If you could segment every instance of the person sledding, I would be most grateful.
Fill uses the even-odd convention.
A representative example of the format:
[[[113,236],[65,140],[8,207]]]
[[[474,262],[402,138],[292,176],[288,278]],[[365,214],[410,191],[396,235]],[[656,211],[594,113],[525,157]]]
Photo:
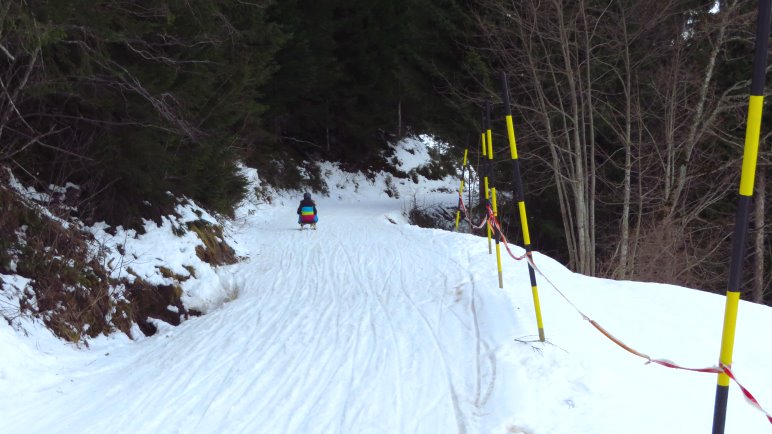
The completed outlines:
[[[310,225],[312,229],[316,229],[316,224],[318,221],[317,209],[315,203],[312,199],[310,193],[306,192],[298,207],[297,211],[298,217],[298,222],[302,230],[305,225]]]

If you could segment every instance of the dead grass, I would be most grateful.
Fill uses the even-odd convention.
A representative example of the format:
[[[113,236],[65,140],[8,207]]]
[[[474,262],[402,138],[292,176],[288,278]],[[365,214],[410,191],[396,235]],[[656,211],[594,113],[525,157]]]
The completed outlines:
[[[128,269],[130,276],[119,281],[111,278],[109,270],[104,266],[105,252],[99,249],[92,235],[74,222],[66,224],[46,216],[42,211],[47,204],[37,204],[22,199],[10,188],[6,173],[0,169],[0,273],[16,274],[30,279],[30,285],[23,293],[13,295],[19,306],[5,306],[0,313],[9,324],[23,316],[38,318],[60,338],[85,346],[89,338],[120,331],[131,337],[131,328],[135,322],[146,336],[158,331],[149,319],[154,318],[176,326],[191,315],[200,315],[199,311],[187,311],[181,300],[182,292],[181,283],[196,276],[196,269],[186,265],[187,275],[181,275],[166,267],[158,266],[159,273],[173,283],[163,285],[154,285],[142,279]],[[196,248],[196,254],[204,261],[214,266],[234,263],[239,260],[232,248],[224,241],[222,227],[198,220],[180,228],[180,235],[191,229],[204,244]],[[66,219],[70,217],[55,213]]]
[[[204,246],[196,246],[196,254],[201,260],[214,266],[231,264],[239,262],[235,252],[223,239],[222,227],[217,225],[213,225],[203,220],[197,220],[187,224],[189,230],[193,231],[198,237],[203,242]]]
[[[19,312],[39,318],[59,337],[75,343],[85,343],[87,339],[119,330],[129,333],[131,316],[129,305],[114,297],[111,291],[112,282],[107,271],[101,264],[102,255],[91,250],[92,236],[73,225],[67,227],[58,221],[45,216],[35,206],[20,199],[14,192],[3,186],[0,190],[0,232],[0,271],[10,274],[14,273],[32,280],[30,286],[19,299]]]

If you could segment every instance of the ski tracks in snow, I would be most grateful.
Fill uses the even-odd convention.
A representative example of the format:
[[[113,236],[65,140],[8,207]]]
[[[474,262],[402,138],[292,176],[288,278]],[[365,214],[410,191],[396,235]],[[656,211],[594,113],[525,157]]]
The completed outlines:
[[[484,403],[481,393],[480,357],[484,357],[479,349],[489,347],[481,338],[474,308],[474,284],[468,271],[468,258],[445,257],[448,247],[442,244],[444,233],[388,224],[377,217],[362,220],[360,210],[327,210],[318,231],[287,232],[275,229],[279,224],[273,222],[261,236],[263,248],[271,248],[280,259],[268,273],[278,274],[269,292],[273,298],[288,290],[291,300],[264,327],[284,329],[287,333],[275,333],[260,344],[271,348],[284,344],[288,351],[299,350],[302,354],[282,367],[284,374],[275,373],[273,383],[258,383],[256,387],[264,388],[266,399],[257,412],[264,415],[282,413],[277,402],[283,399],[302,400],[281,425],[282,432],[382,432],[386,433],[479,432],[475,419],[480,413],[476,408]],[[311,333],[301,342],[286,343],[304,333]],[[277,389],[292,389],[296,393],[276,393]],[[325,397],[339,404],[334,408],[325,402]],[[278,379],[277,376],[298,377],[304,380]],[[416,240],[425,240],[426,245],[416,246]],[[415,231],[407,237],[404,231]]]
[[[366,206],[331,204],[325,205],[325,218],[316,231],[297,231],[292,223],[294,210],[276,211],[273,220],[246,222],[239,243],[253,252],[251,262],[222,268],[220,278],[238,289],[239,297],[213,311],[137,343],[121,347],[113,360],[99,360],[100,369],[85,367],[75,375],[81,386],[68,388],[50,408],[60,408],[63,415],[93,414],[106,403],[89,398],[104,395],[101,384],[114,384],[108,395],[122,398],[120,404],[103,408],[104,420],[92,421],[85,432],[105,432],[116,425],[130,433],[152,425],[158,433],[410,433],[484,433],[491,425],[483,422],[485,402],[495,385],[495,358],[487,355],[489,344],[482,338],[475,305],[478,297],[466,252],[454,252],[449,233],[387,223],[375,208],[369,216]],[[32,433],[57,427],[55,414],[40,418]]]

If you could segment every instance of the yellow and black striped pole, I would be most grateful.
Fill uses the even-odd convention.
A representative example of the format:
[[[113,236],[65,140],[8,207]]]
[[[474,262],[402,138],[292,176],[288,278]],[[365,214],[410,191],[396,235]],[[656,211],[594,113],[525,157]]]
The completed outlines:
[[[498,274],[499,288],[503,288],[503,277],[501,257],[500,243],[501,237],[500,228],[495,228],[494,231],[496,251],[497,268]],[[498,212],[496,194],[496,189],[492,187],[491,191],[492,203],[492,208],[494,217],[498,219]]]
[[[502,91],[505,107],[505,118],[514,173],[514,180],[516,184],[515,198],[518,204],[522,230],[524,246],[529,261],[528,268],[540,341],[545,342],[545,336],[537,284],[534,270],[530,263],[533,262],[532,249],[526,213],[526,208],[524,198],[524,192],[521,175],[511,111],[509,92],[506,73],[501,71]]]
[[[490,101],[486,101],[486,120],[485,124],[486,128],[486,141],[488,148],[487,152],[489,161],[489,167],[491,183],[490,191],[491,203],[494,219],[498,219],[498,212],[496,196],[494,162],[492,144],[491,118],[490,114],[491,110],[491,105]],[[501,237],[500,228],[494,228],[494,234],[496,255],[498,276],[499,288],[503,288],[503,279],[500,244]],[[493,222],[490,222],[489,226],[489,232]]]
[[[481,204],[485,210],[490,200],[488,172],[489,172],[489,162],[484,159],[481,165],[484,184],[483,183],[484,197],[482,201],[483,196],[481,193]],[[488,156],[488,146],[486,136],[486,120],[485,115],[483,112],[482,123],[482,127],[481,140],[484,158]],[[486,224],[487,230],[487,235],[489,251],[489,255],[492,253],[491,234],[490,226]]]
[[[456,232],[458,229],[460,218],[462,199],[463,192],[464,188],[465,175],[467,163],[468,148],[464,150],[461,178],[459,193],[458,207],[456,216],[455,225]]]
[[[733,349],[740,296],[740,288],[742,273],[742,263],[745,251],[747,230],[757,162],[762,112],[764,99],[765,73],[767,65],[767,50],[770,31],[770,15],[772,0],[759,0],[758,5],[758,12],[750,98],[749,102],[740,182],[732,247],[729,279],[726,297],[720,357],[720,364],[730,366],[732,362]],[[724,434],[730,377],[721,372],[718,377],[713,420],[713,434]]]

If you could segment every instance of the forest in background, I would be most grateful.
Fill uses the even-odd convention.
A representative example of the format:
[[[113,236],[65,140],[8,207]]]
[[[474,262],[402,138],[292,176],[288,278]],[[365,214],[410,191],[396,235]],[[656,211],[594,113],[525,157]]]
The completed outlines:
[[[498,72],[507,72],[534,248],[567,263],[574,271],[596,276],[673,283],[722,293],[725,289],[749,90],[756,2],[723,0],[521,1],[482,0],[264,1],[167,0],[47,1],[8,1],[0,5],[0,164],[26,183],[44,191],[51,185],[78,185],[67,198],[84,222],[106,221],[113,225],[137,226],[142,218],[156,219],[172,210],[175,196],[186,196],[226,216],[244,193],[245,181],[238,176],[234,162],[244,161],[275,186],[324,188],[313,161],[333,160],[352,170],[387,169],[387,144],[408,134],[430,133],[452,144],[456,166],[467,146],[476,162],[482,105],[492,101],[496,187],[504,193],[513,189]],[[744,299],[772,303],[772,241],[764,221],[766,200],[772,195],[765,176],[772,155],[766,109],[748,251]],[[13,250],[20,218],[7,218],[13,202],[3,194],[2,251]],[[504,196],[499,204],[508,239],[519,240],[517,207]],[[0,254],[0,273],[10,266],[10,254]],[[305,182],[300,170],[312,176]]]

